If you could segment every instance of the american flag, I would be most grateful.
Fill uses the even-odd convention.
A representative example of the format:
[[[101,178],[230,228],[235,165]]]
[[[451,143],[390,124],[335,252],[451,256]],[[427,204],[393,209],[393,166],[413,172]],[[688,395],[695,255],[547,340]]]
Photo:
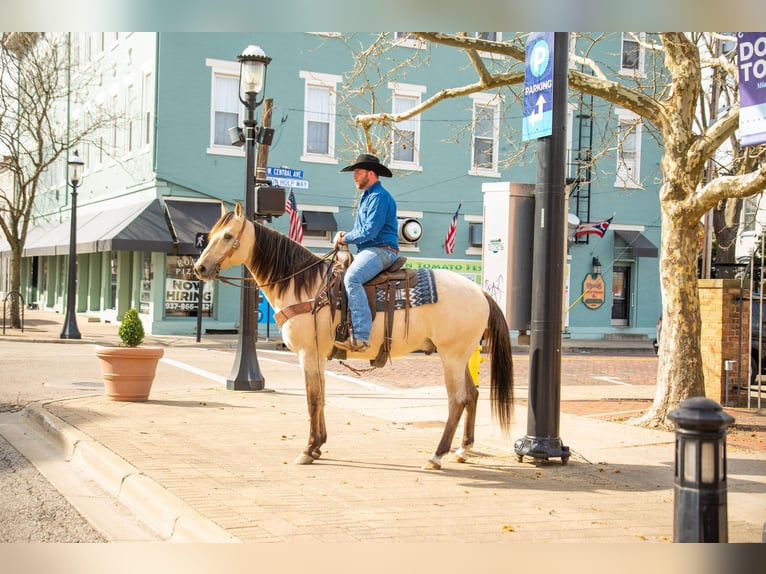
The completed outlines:
[[[452,219],[446,235],[444,244],[446,253],[450,254],[454,252],[455,245],[456,231],[458,219],[459,210],[460,210],[461,205],[460,203]]]
[[[289,232],[288,234],[289,238],[301,244],[304,236],[300,215],[299,215],[294,193],[291,189],[286,203],[285,210],[289,217]]]
[[[580,224],[575,232],[575,237],[579,237],[590,234],[594,234],[603,237],[609,226],[613,218],[613,216],[608,219],[603,221],[597,222],[584,223]]]

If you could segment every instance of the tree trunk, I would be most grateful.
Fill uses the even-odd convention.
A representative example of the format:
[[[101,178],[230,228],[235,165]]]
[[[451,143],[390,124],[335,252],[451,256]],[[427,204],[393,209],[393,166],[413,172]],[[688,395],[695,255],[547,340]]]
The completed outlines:
[[[630,422],[642,426],[671,430],[674,426],[667,418],[667,413],[678,407],[683,400],[695,396],[704,396],[704,380],[700,346],[701,320],[699,299],[697,287],[697,264],[699,216],[684,203],[669,200],[661,202],[661,237],[660,274],[663,309],[662,335],[660,341],[656,392],[653,403],[646,414]],[[666,191],[663,186],[663,195],[676,197],[685,195]]]
[[[11,263],[10,286],[10,292],[15,292],[20,293],[21,283],[21,247],[14,247],[11,251]],[[18,297],[9,297],[10,307],[10,327],[16,329],[21,329],[21,324],[20,301]]]
[[[719,207],[713,210],[713,225],[716,241],[716,247],[714,264],[716,268],[716,278],[735,278],[738,270],[736,266],[736,243],[739,217],[743,200],[735,198],[730,198],[720,203]]]

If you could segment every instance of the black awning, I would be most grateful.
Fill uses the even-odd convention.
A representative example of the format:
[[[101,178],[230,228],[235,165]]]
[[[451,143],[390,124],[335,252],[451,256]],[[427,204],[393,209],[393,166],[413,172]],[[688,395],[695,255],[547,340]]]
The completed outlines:
[[[159,200],[155,200],[102,211],[93,211],[77,214],[77,227],[76,248],[78,253],[89,253],[111,251],[143,251],[170,252],[173,248],[173,242]],[[69,251],[70,233],[70,218],[54,224],[42,224],[30,229],[23,253],[23,257],[54,255],[67,255]]]
[[[614,233],[625,241],[628,246],[629,254],[633,257],[658,257],[658,250],[656,246],[644,236],[641,232],[632,230],[625,230],[615,229]]]
[[[101,213],[99,217],[92,220],[78,234],[78,252],[134,251],[171,252],[173,248],[173,242],[159,200],[154,199],[147,204],[118,209],[114,209]]]
[[[188,255],[192,254],[196,255],[200,253],[200,249],[196,244],[197,234],[209,232],[221,216],[222,212],[222,202],[216,200],[208,201],[165,197],[165,206],[170,224],[177,246],[178,253]]]
[[[337,231],[338,228],[337,223],[333,214],[329,212],[303,211],[302,214],[302,221],[306,231]]]

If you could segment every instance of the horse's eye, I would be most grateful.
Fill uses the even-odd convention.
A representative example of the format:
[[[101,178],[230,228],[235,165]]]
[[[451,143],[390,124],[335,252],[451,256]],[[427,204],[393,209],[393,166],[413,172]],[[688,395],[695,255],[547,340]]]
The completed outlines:
[[[225,241],[229,241],[233,239],[233,235],[227,233],[227,234],[224,235],[224,239]]]

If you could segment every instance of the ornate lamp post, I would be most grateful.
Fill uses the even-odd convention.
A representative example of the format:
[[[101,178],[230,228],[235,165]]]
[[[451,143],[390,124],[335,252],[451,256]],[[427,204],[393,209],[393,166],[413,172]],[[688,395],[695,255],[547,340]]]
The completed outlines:
[[[247,114],[244,124],[245,128],[244,133],[246,150],[245,187],[245,215],[251,222],[255,221],[255,179],[257,124],[255,117],[255,110],[263,101],[263,94],[265,83],[266,69],[271,60],[259,46],[250,45],[237,58],[240,63],[239,99],[246,107]],[[260,370],[255,349],[255,329],[257,325],[257,288],[250,283],[245,282],[241,291],[241,304],[240,327],[235,363],[227,382],[227,390],[264,390],[265,380]]]
[[[68,162],[68,175],[72,189],[71,198],[71,213],[70,232],[68,274],[67,303],[65,321],[59,338],[66,339],[81,339],[81,335],[76,322],[76,275],[77,271],[76,248],[76,211],[77,189],[81,180],[84,163],[76,150]]]

